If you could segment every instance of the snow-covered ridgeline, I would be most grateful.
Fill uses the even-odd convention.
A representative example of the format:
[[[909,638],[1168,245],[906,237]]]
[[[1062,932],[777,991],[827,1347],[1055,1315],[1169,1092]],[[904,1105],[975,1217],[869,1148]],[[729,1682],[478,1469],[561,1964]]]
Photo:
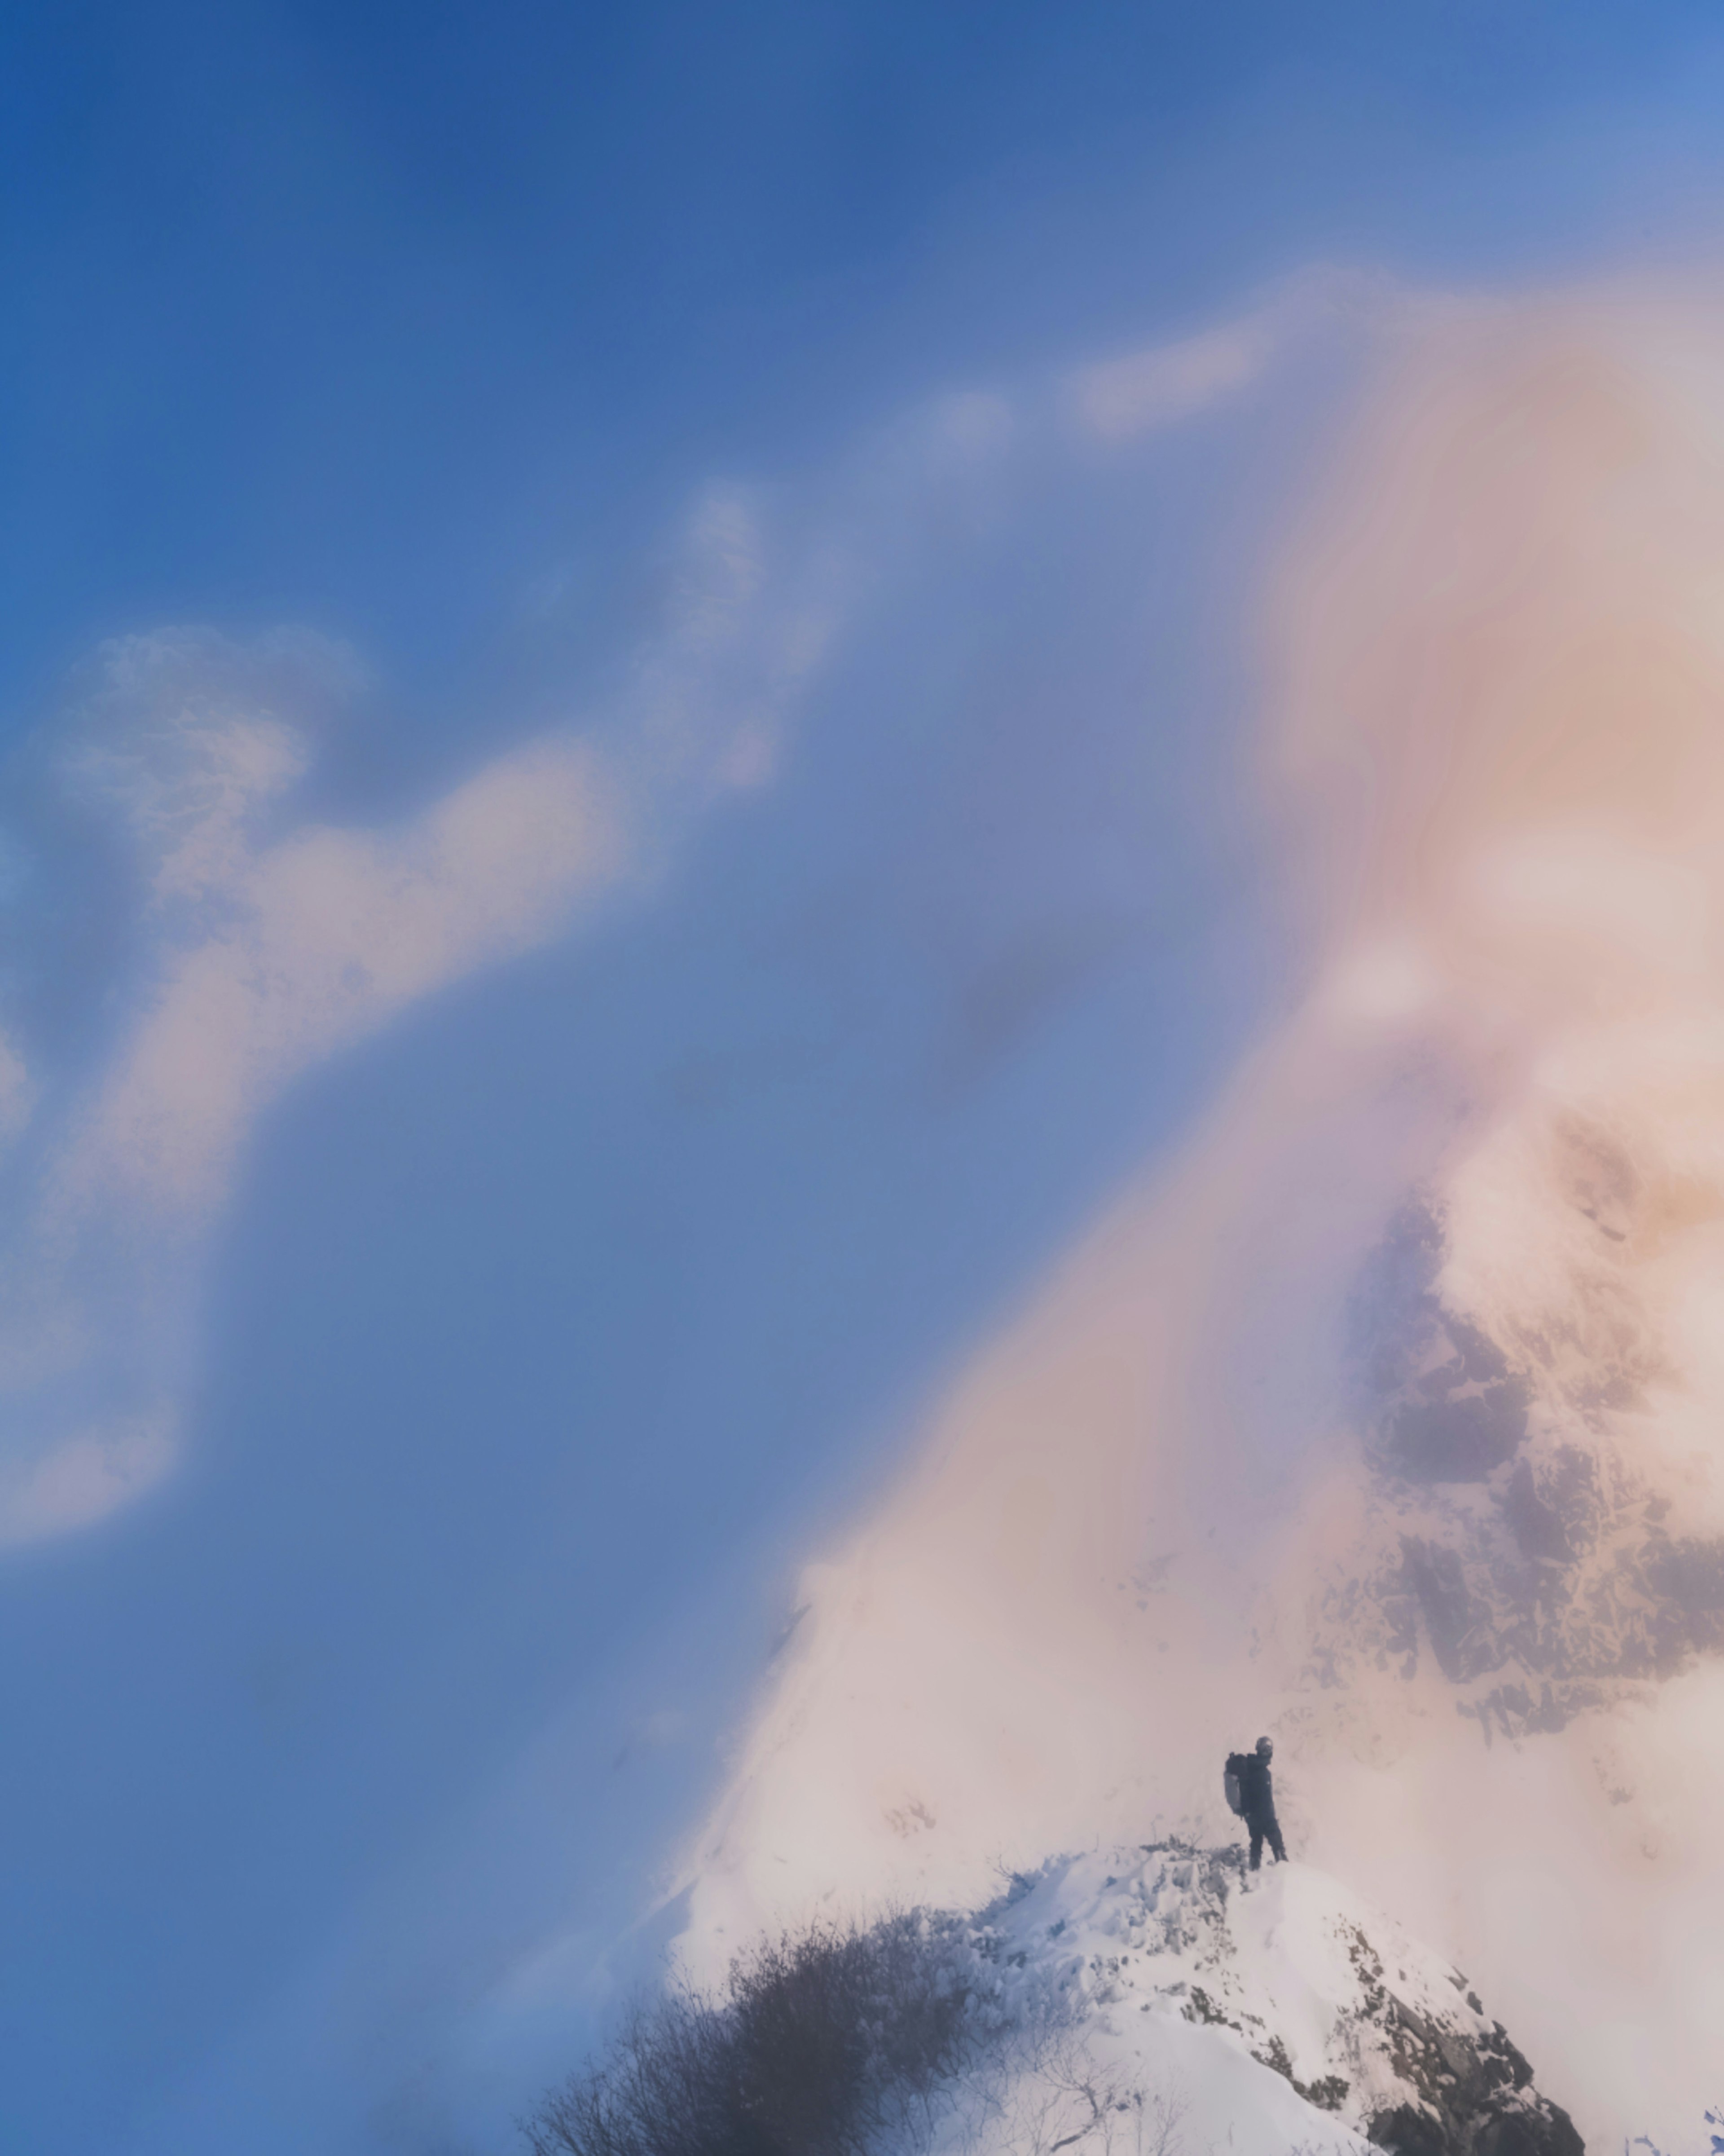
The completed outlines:
[[[1298,1863],[1247,1874],[1239,1851],[1167,1842],[1054,1859],[977,1918],[974,1944],[995,1969],[1008,2019],[1054,2031],[985,2105],[953,2118],[939,2144],[942,2156],[1049,2156],[1055,2148],[1125,2156],[1354,2156],[1373,2143],[1414,2156],[1580,2156],[1582,2143],[1566,2115],[1536,2091],[1529,2066],[1460,1974],[1394,1922],[1325,1874]]]

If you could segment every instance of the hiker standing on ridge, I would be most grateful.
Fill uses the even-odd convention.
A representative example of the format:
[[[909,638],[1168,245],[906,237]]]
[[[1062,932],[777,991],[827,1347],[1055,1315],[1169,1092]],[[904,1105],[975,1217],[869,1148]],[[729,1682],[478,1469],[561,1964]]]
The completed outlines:
[[[1260,1738],[1253,1753],[1231,1754],[1227,1763],[1228,1780],[1237,1784],[1238,1800],[1233,1806],[1244,1820],[1250,1835],[1249,1869],[1260,1869],[1264,1843],[1266,1839],[1277,1862],[1287,1861],[1284,1840],[1275,1810],[1270,1763],[1273,1753],[1272,1741],[1266,1736]],[[1230,1804],[1234,1802],[1234,1790],[1230,1786],[1228,1791]]]

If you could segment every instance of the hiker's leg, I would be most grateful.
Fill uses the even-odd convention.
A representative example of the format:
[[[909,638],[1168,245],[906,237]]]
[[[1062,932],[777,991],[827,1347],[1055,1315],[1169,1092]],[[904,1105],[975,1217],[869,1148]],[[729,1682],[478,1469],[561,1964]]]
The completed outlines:
[[[1264,1828],[1259,1820],[1253,1819],[1248,1821],[1250,1840],[1249,1868],[1254,1871],[1260,1869],[1264,1837]]]
[[[1284,1862],[1287,1861],[1284,1840],[1277,1820],[1273,1819],[1266,1822],[1266,1831],[1270,1846],[1278,1862]]]

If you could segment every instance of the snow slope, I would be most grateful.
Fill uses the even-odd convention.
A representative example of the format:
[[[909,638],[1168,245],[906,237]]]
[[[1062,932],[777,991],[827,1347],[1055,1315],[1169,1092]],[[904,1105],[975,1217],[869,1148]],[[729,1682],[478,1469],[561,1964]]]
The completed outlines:
[[[955,2118],[941,2145],[943,2155],[1043,2156],[1055,2147],[1188,2156],[1225,2148],[1232,2156],[1352,2155],[1374,2141],[1407,2152],[1488,2151],[1488,2156],[1579,2156],[1581,2143],[1568,2118],[1536,2091],[1530,2068],[1459,1974],[1393,1921],[1320,1871],[1296,1863],[1249,1875],[1237,1848],[1202,1849],[1174,1842],[1055,1859],[983,1915],[975,1936],[1025,2025],[1050,2000],[1073,2014],[1065,2037],[1049,2041],[993,2098],[988,2116]]]

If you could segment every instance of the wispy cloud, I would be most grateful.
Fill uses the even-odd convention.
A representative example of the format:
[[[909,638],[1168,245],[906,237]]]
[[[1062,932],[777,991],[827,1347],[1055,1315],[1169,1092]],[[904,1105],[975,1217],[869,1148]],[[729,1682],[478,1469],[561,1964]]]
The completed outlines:
[[[1065,393],[1071,415],[1080,429],[1106,444],[1118,444],[1192,418],[1246,392],[1263,378],[1290,345],[1321,325],[1342,319],[1356,322],[1373,320],[1393,302],[1393,290],[1383,281],[1359,272],[1321,267],[1294,278],[1245,313],[1180,339],[1157,342],[1118,357],[1080,366],[1067,377]]]
[[[550,740],[497,761],[408,824],[380,831],[310,826],[253,852],[228,825],[228,790],[213,788],[217,805],[164,860],[163,877],[195,876],[199,906],[220,916],[169,956],[158,990],[77,1129],[56,1179],[63,1200],[79,1208],[130,1199],[201,1213],[223,1194],[234,1151],[261,1106],[298,1071],[372,1032],[408,1004],[494,958],[530,947],[557,927],[583,895],[618,880],[631,860],[628,806],[604,756],[581,740]],[[225,758],[252,753],[261,767],[278,754],[274,723],[236,721],[214,746]]]
[[[351,652],[304,631],[240,641],[208,630],[172,629],[105,646],[81,694],[37,749],[38,788],[109,834],[98,850],[129,897],[106,959],[75,985],[88,1006],[119,1014],[95,1055],[35,1069],[27,1023],[0,1037],[0,1137],[12,1139],[16,1226],[0,1260],[8,1307],[0,1322],[0,1545],[85,1527],[143,1492],[176,1459],[206,1240],[255,1119],[295,1076],[376,1032],[405,1009],[479,969],[566,932],[590,900],[649,876],[687,820],[726,793],[770,778],[788,712],[826,645],[832,607],[816,563],[772,564],[759,510],[736,490],[712,490],[697,502],[676,547],[668,601],[610,701],[581,723],[521,742],[418,812],[372,828],[295,819],[294,791],[315,765],[320,734],[364,680]],[[59,886],[92,871],[87,848],[69,864],[18,807],[11,835],[24,869],[17,940],[68,902]]]

